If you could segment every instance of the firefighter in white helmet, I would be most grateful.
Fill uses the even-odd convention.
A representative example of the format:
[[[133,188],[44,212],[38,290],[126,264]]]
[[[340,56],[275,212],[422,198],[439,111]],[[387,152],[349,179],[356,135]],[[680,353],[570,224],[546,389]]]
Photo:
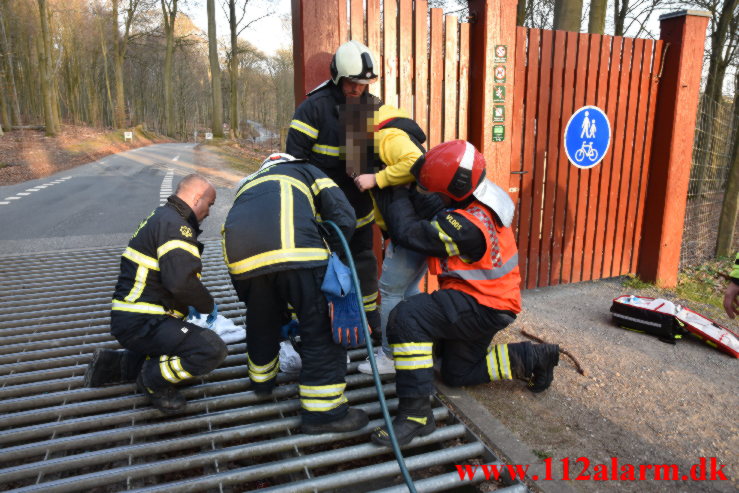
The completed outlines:
[[[349,41],[338,48],[330,64],[330,78],[311,91],[295,111],[287,137],[286,152],[294,157],[306,160],[315,165],[337,183],[354,209],[357,220],[355,233],[351,240],[350,247],[359,277],[365,312],[371,328],[379,328],[377,272],[377,261],[372,248],[373,244],[372,226],[374,222],[373,205],[368,192],[358,190],[353,181],[354,177],[365,172],[369,165],[367,156],[370,149],[357,151],[361,147],[370,147],[372,142],[348,129],[345,120],[347,107],[352,106],[355,115],[357,104],[369,117],[381,105],[380,100],[368,92],[368,86],[377,80],[377,64],[369,49],[358,41]],[[355,151],[347,156],[347,149]]]

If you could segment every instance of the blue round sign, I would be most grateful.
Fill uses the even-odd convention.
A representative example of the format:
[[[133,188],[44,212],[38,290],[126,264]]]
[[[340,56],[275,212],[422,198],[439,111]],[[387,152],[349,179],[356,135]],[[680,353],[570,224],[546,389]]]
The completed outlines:
[[[567,155],[570,162],[578,168],[591,168],[597,165],[604,157],[610,145],[611,135],[610,123],[604,111],[595,106],[584,106],[576,111],[570,118],[565,129],[564,142]]]

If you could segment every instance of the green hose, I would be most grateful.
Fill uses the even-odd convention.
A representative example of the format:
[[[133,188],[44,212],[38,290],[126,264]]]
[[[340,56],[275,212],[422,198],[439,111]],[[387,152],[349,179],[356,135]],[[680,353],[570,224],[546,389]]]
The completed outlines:
[[[363,306],[360,285],[351,253],[345,238],[338,226],[333,222],[329,220],[325,220],[322,224],[328,224],[333,228],[340,240],[346,256],[352,276],[352,280],[356,291],[359,295],[359,310],[361,318],[362,327],[365,335],[365,340],[368,352],[368,358],[372,367],[374,381],[377,391],[380,405],[395,456],[406,484],[411,493],[417,493],[413,481],[407,468],[398,443],[396,437],[382,389],[382,385],[377,368],[374,356],[374,350]]]

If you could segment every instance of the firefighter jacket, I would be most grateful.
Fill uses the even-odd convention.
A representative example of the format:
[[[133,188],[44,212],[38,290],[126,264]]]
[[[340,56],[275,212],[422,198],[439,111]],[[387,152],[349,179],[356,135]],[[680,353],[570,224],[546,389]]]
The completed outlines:
[[[303,162],[287,162],[273,165],[251,175],[237,190],[234,202],[227,216],[223,229],[224,258],[233,279],[244,279],[282,270],[317,267],[327,264],[329,251],[321,233],[320,220],[330,220],[337,224],[348,241],[354,231],[355,215],[351,206],[334,181],[313,165]]]
[[[414,210],[407,189],[397,188],[390,193],[383,191],[378,195],[378,204],[387,223],[391,238],[400,245],[429,255],[429,271],[438,276],[441,289],[454,289],[471,295],[482,305],[516,314],[521,311],[520,276],[518,264],[518,254],[512,230],[503,226],[492,211],[483,204],[473,199],[456,204],[456,208],[442,210],[429,220],[420,219]]]
[[[347,173],[346,158],[342,148],[345,144],[345,127],[340,121],[339,108],[347,102],[339,86],[328,80],[309,93],[307,98],[298,106],[291,122],[286,143],[286,153],[298,158],[308,160],[335,181],[346,195],[354,209],[357,219],[357,228],[369,225],[373,222],[372,203],[368,193],[360,193]],[[360,99],[360,104],[375,105],[379,106],[379,100],[366,90]]]
[[[426,136],[416,122],[409,118],[406,112],[388,105],[382,105],[375,115],[374,146],[381,169],[374,176],[380,189],[391,186],[404,185],[415,181],[410,172],[411,167],[425,151],[422,145],[426,141]],[[381,229],[386,230],[385,223],[379,210],[375,205],[374,212],[375,221]]]
[[[120,274],[112,301],[112,310],[118,314],[145,315],[170,315],[182,318],[188,314],[188,306],[192,306],[202,313],[211,313],[215,301],[200,280],[202,267],[201,258],[203,246],[197,239],[200,232],[197,219],[189,206],[176,195],[168,197],[166,204],[154,210],[150,216],[141,223],[131,239],[121,258]]]

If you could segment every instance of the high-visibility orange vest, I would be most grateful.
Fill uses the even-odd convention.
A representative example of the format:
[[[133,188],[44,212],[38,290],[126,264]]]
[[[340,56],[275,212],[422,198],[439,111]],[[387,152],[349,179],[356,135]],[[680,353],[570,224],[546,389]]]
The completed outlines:
[[[429,256],[429,270],[431,274],[437,275],[441,289],[453,289],[472,295],[480,304],[499,310],[506,310],[516,313],[521,312],[521,299],[520,288],[521,280],[518,262],[518,253],[512,229],[501,226],[493,219],[489,210],[476,200],[465,209],[455,210],[478,227],[486,235],[486,251],[480,260],[468,264],[459,255],[443,259]]]

